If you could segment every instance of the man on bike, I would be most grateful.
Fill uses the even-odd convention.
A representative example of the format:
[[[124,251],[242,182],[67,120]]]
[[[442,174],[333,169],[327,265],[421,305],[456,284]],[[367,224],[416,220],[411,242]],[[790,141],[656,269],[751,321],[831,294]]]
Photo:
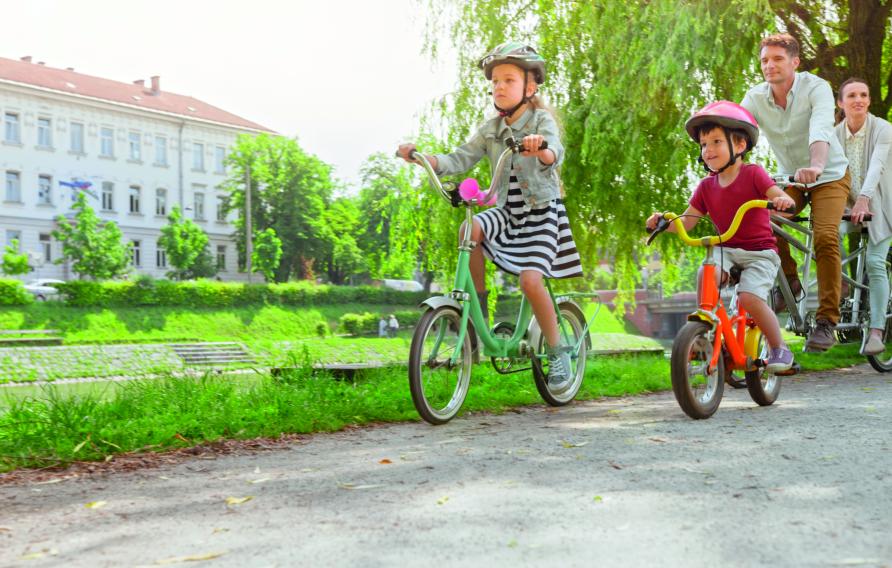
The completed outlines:
[[[796,212],[805,206],[805,190],[810,195],[815,241],[819,304],[816,316],[816,326],[806,341],[807,351],[824,351],[835,345],[834,329],[839,317],[839,304],[841,289],[841,263],[839,245],[839,227],[850,189],[848,161],[833,130],[835,102],[831,86],[824,80],[807,72],[795,72],[800,62],[798,41],[787,33],[765,37],[760,44],[760,64],[765,81],[751,88],[746,94],[741,104],[754,115],[776,158],[781,172],[786,176],[793,176],[797,183],[808,184],[807,188],[788,187],[787,192],[796,203]],[[796,264],[790,254],[788,243],[783,239],[777,239],[782,269],[795,294],[803,292]],[[784,309],[782,297],[775,293],[775,310]]]

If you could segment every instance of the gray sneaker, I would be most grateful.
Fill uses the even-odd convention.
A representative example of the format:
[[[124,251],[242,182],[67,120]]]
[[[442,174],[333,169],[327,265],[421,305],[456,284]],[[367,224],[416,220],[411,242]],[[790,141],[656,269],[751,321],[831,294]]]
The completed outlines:
[[[548,388],[554,394],[559,395],[569,390],[573,383],[572,370],[570,353],[571,347],[560,345],[556,347],[546,349],[549,367],[547,379]]]

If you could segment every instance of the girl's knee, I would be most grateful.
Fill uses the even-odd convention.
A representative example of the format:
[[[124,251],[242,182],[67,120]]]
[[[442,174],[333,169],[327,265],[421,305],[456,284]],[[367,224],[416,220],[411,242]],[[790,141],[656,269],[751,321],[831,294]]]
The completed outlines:
[[[522,271],[519,277],[519,285],[524,295],[528,295],[531,292],[537,291],[543,287],[542,279],[542,275],[534,271]]]

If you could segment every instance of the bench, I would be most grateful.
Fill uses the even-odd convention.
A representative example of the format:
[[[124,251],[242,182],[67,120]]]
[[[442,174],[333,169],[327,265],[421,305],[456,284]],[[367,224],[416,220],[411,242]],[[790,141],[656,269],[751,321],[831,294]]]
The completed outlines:
[[[30,346],[51,345],[62,345],[63,339],[59,334],[59,330],[47,329],[45,330],[0,330],[0,347]]]

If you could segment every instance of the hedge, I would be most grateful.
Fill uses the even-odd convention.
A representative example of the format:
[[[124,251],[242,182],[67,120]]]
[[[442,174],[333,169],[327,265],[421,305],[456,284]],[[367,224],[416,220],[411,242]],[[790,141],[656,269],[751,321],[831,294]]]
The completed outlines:
[[[378,334],[378,329],[379,321],[383,316],[386,320],[392,314],[396,317],[400,328],[412,327],[417,324],[423,312],[422,310],[416,309],[414,310],[399,310],[394,312],[382,313],[375,313],[365,312],[361,314],[351,313],[344,314],[339,318],[338,327],[338,332],[347,333],[356,336],[367,334]]]
[[[214,308],[264,304],[298,306],[355,303],[416,306],[431,294],[420,292],[407,292],[369,286],[345,286],[317,285],[306,282],[297,282],[278,284],[250,284],[204,280],[178,282],[142,278],[136,281],[108,281],[104,282],[84,281],[73,281],[57,285],[69,306],[82,307],[115,306],[178,306]]]
[[[0,305],[25,305],[33,302],[33,298],[31,294],[26,291],[22,282],[14,279],[0,279]]]

